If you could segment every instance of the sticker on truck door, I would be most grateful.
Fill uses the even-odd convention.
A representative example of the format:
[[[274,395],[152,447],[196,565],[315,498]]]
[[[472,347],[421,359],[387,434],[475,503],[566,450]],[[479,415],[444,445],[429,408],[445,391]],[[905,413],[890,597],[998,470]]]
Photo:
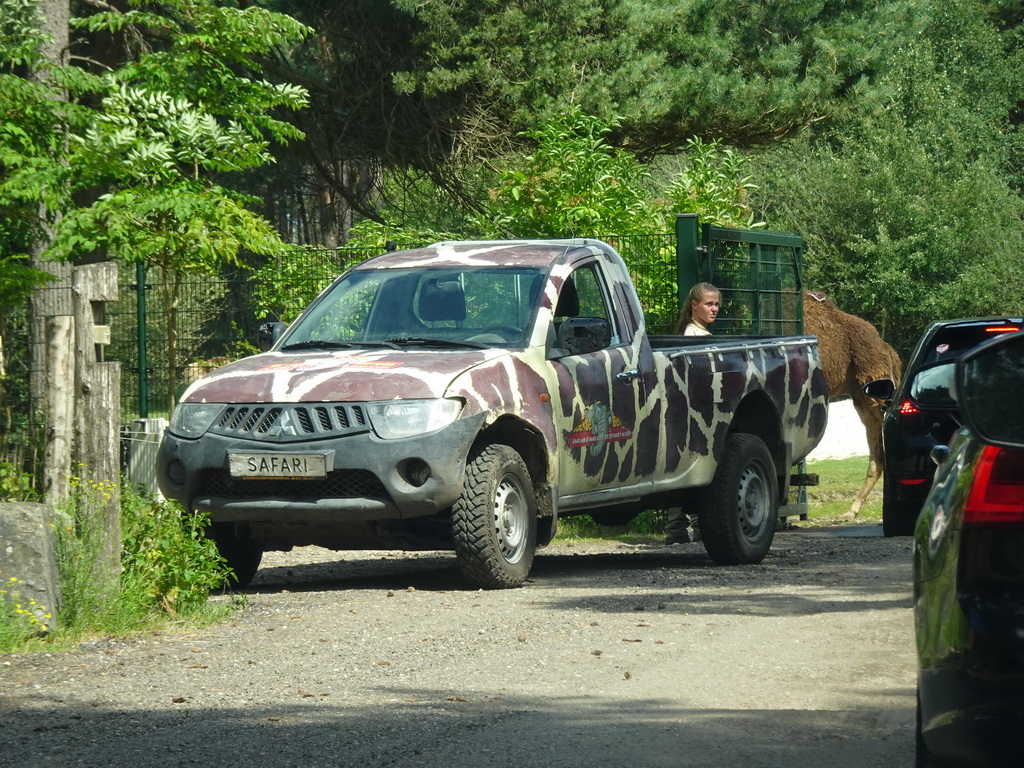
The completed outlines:
[[[632,437],[632,431],[624,426],[618,417],[613,415],[605,403],[594,403],[586,408],[583,418],[568,435],[567,444],[570,449],[586,447],[590,455],[597,456],[603,451],[608,443],[626,441]]]

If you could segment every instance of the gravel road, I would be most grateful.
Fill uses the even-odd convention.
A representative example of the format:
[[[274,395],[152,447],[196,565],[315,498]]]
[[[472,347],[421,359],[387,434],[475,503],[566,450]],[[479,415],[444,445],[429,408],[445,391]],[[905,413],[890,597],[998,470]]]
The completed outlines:
[[[248,593],[248,606],[215,627],[147,638],[88,642],[75,652],[0,657],[0,765],[123,768],[143,766],[503,766],[552,768],[586,766],[844,767],[909,766],[913,764],[914,662],[911,615],[909,539],[882,539],[877,526],[780,532],[766,561],[754,567],[715,567],[699,545],[558,544],[539,553],[530,581],[518,590],[485,592],[466,589],[447,553],[336,553],[314,549],[269,554]]]

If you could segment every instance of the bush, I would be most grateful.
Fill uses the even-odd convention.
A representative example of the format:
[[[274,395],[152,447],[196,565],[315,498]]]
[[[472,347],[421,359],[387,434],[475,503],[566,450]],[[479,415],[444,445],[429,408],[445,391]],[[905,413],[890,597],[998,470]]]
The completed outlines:
[[[73,497],[62,511],[56,533],[62,602],[58,617],[58,628],[69,640],[88,632],[123,633],[146,628],[169,618],[203,618],[207,600],[212,591],[226,584],[229,571],[213,542],[204,535],[207,522],[206,515],[185,513],[178,505],[161,501],[137,493],[125,486],[121,492],[121,521],[122,531],[119,578],[112,582],[97,570],[103,545],[102,523],[96,510],[101,506],[90,502],[105,491],[101,484],[85,488],[78,482]]]
[[[599,524],[590,515],[583,515],[559,518],[557,540],[606,539],[636,539],[657,538],[663,536],[667,519],[665,510],[645,510],[626,524],[613,526]]]
[[[0,653],[5,653],[22,646],[35,638],[47,636],[53,626],[52,613],[32,598],[24,599],[17,590],[21,581],[0,571]]]
[[[122,598],[126,597],[149,609],[175,615],[190,613],[202,607],[212,591],[226,583],[228,569],[214,542],[204,535],[208,522],[205,513],[186,513],[177,503],[162,502],[131,494],[126,505],[122,501]]]

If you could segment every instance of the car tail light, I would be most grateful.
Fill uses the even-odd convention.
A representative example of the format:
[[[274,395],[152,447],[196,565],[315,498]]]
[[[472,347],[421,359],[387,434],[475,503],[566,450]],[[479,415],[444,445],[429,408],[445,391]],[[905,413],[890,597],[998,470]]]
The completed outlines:
[[[1016,524],[1024,526],[1024,451],[984,445],[979,456],[964,513],[964,525]]]
[[[1020,330],[1020,328],[1016,326],[1009,326],[1006,325],[1002,326],[990,326],[985,328],[986,333],[998,333],[1015,332]]]
[[[896,410],[900,416],[912,416],[920,413],[920,409],[915,406],[912,401],[905,399],[899,405]]]

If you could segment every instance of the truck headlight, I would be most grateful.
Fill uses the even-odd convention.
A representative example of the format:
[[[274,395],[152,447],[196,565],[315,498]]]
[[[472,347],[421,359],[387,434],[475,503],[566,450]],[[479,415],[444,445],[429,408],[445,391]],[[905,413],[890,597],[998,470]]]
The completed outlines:
[[[455,399],[433,399],[429,400],[395,400],[368,403],[367,410],[374,430],[382,439],[395,439],[409,437],[438,430],[452,423],[458,416],[463,406],[463,401]]]
[[[204,434],[223,408],[223,404],[217,403],[179,403],[173,410],[168,428],[171,433],[185,438],[198,438]]]

